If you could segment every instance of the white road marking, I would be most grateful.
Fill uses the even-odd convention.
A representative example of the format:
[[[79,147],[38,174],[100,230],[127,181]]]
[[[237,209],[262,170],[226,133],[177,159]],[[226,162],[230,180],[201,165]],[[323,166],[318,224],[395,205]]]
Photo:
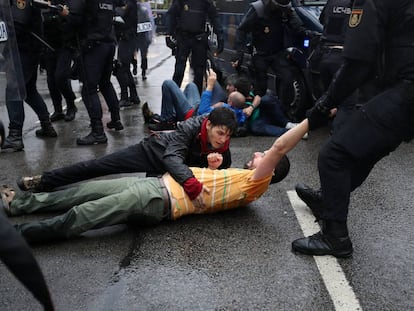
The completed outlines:
[[[361,311],[362,309],[356,296],[336,258],[332,256],[314,256],[316,263],[326,287],[337,311]],[[305,204],[297,195],[295,191],[288,191],[287,193],[301,228],[305,236],[312,235],[320,230],[319,226],[315,221],[315,219]]]

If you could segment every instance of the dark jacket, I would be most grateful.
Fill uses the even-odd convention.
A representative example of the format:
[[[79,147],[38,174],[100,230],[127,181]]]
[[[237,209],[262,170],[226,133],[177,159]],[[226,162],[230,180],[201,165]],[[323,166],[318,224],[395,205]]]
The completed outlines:
[[[178,183],[183,184],[189,178],[193,177],[193,172],[188,168],[191,166],[204,167],[208,167],[207,156],[209,152],[202,152],[200,134],[203,121],[208,117],[206,115],[192,118],[180,123],[174,132],[157,134],[147,137],[140,143],[144,153],[147,155],[149,161],[153,167],[159,167],[158,172],[148,172],[151,173],[158,173],[169,172]],[[231,167],[231,154],[228,148],[222,153],[223,157],[223,162],[219,169]],[[215,149],[210,152],[217,152]]]

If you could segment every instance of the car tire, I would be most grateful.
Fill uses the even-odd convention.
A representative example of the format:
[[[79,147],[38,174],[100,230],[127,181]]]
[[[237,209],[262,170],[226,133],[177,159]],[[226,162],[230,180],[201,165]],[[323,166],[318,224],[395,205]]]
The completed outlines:
[[[280,87],[276,89],[278,94],[283,94],[283,98],[281,100],[283,107],[285,113],[289,120],[295,122],[299,122],[305,118],[306,111],[309,107],[308,93],[305,80],[302,74],[298,68],[292,66],[291,72],[293,79],[292,83],[289,85],[289,89],[281,92]]]

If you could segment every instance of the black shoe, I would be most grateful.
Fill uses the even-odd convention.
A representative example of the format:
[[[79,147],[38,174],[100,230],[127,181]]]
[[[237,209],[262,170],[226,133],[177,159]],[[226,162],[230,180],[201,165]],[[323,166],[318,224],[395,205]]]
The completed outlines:
[[[151,118],[154,114],[150,109],[149,110],[148,104],[146,101],[142,106],[142,113],[144,118],[144,122],[146,123],[150,123],[149,122]]]
[[[145,80],[147,79],[146,75],[146,71],[144,68],[142,71],[142,80],[146,81]]]
[[[42,175],[37,175],[33,176],[28,176],[20,177],[16,182],[19,188],[23,191],[31,191],[35,192],[39,191],[43,191],[43,187],[41,185],[41,181]]]
[[[87,135],[87,136],[80,138],[78,138],[76,142],[77,142],[78,145],[87,145],[106,144],[107,142],[107,138],[105,134],[106,133],[97,133],[92,131],[92,132]]]
[[[24,149],[24,146],[22,138],[22,130],[14,129],[9,129],[9,135],[7,136],[2,144],[1,149],[5,151],[20,151]]]
[[[156,114],[152,114],[152,115],[149,120],[149,123],[152,124],[157,124],[163,122],[163,121],[160,115]]]
[[[124,127],[121,122],[120,120],[115,120],[117,121],[111,121],[106,124],[107,126],[107,128],[111,129],[115,129],[116,131],[120,131],[124,129]]]
[[[148,126],[148,129],[152,131],[160,131],[175,130],[176,128],[176,123],[174,122],[168,121],[164,121],[162,122],[157,123],[153,124],[149,124]]]
[[[53,112],[50,116],[50,121],[53,122],[57,121],[62,120],[66,117],[65,116],[63,112],[55,112],[57,111]]]
[[[72,121],[74,120],[76,115],[77,109],[76,107],[72,108],[68,108],[66,112],[66,114],[64,118],[65,121],[68,122]]]
[[[141,102],[140,98],[137,96],[132,96],[134,97],[130,97],[129,100],[132,104],[137,105],[139,105]]]
[[[334,237],[319,232],[308,237],[298,239],[292,242],[292,250],[306,255],[320,256],[327,255],[332,255],[336,257],[344,258],[352,256],[353,251],[352,242],[348,236],[338,238]]]
[[[322,196],[322,192],[319,188],[319,190],[315,190],[306,185],[302,183],[298,183],[295,187],[296,192],[299,197],[311,210],[316,219],[318,220],[322,218],[322,214],[324,209],[323,205]]]
[[[119,105],[120,109],[122,107],[128,107],[132,106],[132,103],[128,100],[123,100],[125,99],[121,100],[120,100]]]
[[[41,121],[41,128],[42,129],[36,130],[35,134],[36,136],[41,138],[52,137],[57,137],[57,134],[50,121]]]

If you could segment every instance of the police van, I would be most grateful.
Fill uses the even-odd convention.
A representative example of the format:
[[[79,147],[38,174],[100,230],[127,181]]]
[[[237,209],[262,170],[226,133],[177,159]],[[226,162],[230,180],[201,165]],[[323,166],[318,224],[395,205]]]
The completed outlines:
[[[292,45],[286,48],[285,52],[290,65],[293,78],[292,84],[289,86],[289,90],[282,92],[285,96],[281,100],[287,115],[291,120],[299,121],[304,118],[305,110],[312,106],[315,99],[313,95],[311,82],[307,70],[307,60],[311,51],[311,38],[301,36],[290,38]],[[237,72],[230,64],[236,57],[236,36],[237,28],[243,16],[247,11],[250,3],[255,1],[243,0],[215,0],[216,5],[224,31],[224,51],[213,58],[214,67],[222,81],[229,75]],[[305,28],[316,33],[322,33],[322,26],[319,21],[319,16],[327,0],[292,0],[291,4],[299,17],[302,21]],[[268,88],[278,94],[277,85],[277,77],[271,71],[268,75]],[[245,53],[243,64],[241,70],[248,74],[250,63],[251,55]],[[216,37],[210,28],[209,33],[211,49],[214,52],[217,42]]]

